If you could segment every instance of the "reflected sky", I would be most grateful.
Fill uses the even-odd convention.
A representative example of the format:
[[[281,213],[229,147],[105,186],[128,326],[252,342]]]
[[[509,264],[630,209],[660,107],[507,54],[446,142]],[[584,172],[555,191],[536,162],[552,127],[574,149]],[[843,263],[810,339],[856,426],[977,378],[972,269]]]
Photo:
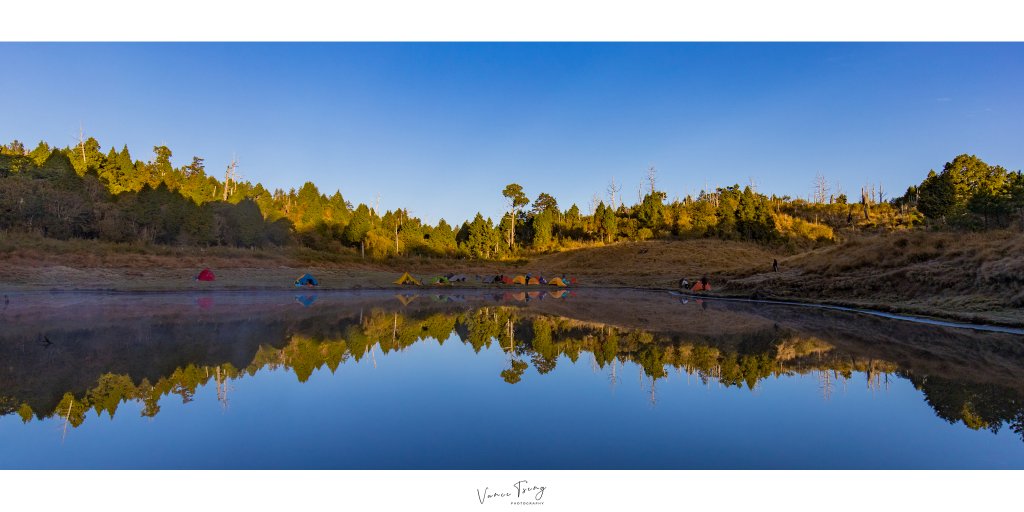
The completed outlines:
[[[0,336],[0,467],[9,468],[668,469],[711,468],[1023,468],[1024,450],[1021,434],[1024,349],[1018,335],[974,332],[842,313],[728,303],[683,304],[667,294],[579,292],[528,299],[488,293],[444,295],[333,293],[304,296],[273,294],[76,295],[22,294],[3,313],[5,329]]]

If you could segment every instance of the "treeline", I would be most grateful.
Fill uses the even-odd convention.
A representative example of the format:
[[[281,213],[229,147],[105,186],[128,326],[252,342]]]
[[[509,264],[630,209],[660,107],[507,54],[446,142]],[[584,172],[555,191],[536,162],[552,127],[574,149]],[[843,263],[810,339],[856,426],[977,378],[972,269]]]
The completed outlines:
[[[0,230],[26,232],[59,239],[78,238],[205,247],[209,246],[262,247],[297,245],[320,251],[357,253],[374,258],[408,255],[502,259],[528,252],[540,252],[627,240],[712,237],[775,244],[801,244],[833,241],[845,231],[902,229],[923,223],[922,214],[943,224],[971,227],[1005,226],[1016,212],[1024,222],[1021,174],[986,165],[975,157],[960,156],[902,197],[887,202],[882,194],[862,190],[859,203],[849,202],[845,194],[827,194],[827,186],[818,184],[814,199],[768,196],[738,184],[668,201],[668,193],[657,189],[654,170],[649,171],[649,190],[636,204],[626,206],[613,182],[607,203],[596,196],[585,212],[576,204],[563,209],[552,195],[541,192],[532,202],[520,185],[512,183],[503,190],[507,212],[496,221],[478,213],[472,220],[452,225],[443,220],[431,226],[401,209],[381,213],[364,204],[354,206],[337,191],[327,196],[309,181],[296,190],[272,190],[239,178],[231,166],[221,180],[207,173],[203,158],[193,157],[189,165],[174,167],[171,149],[157,145],[149,162],[133,159],[127,147],[102,151],[99,142],[90,138],[73,147],[53,148],[43,141],[30,151],[18,140],[0,148]]]
[[[1024,228],[1024,176],[1020,170],[1012,172],[998,165],[989,165],[976,156],[963,154],[945,164],[941,172],[930,171],[926,179],[918,186],[911,186],[904,196],[896,200],[896,204],[915,207],[927,217],[941,223],[976,229],[1006,227],[1016,218]]]

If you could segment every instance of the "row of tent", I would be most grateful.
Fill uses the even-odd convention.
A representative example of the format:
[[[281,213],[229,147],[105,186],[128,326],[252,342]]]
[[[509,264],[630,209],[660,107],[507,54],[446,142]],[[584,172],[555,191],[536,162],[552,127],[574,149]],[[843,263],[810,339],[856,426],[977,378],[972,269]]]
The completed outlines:
[[[486,284],[527,285],[548,285],[560,287],[565,287],[576,283],[576,278],[564,279],[561,277],[556,277],[549,280],[542,277],[538,277],[519,275],[513,277],[504,275],[494,275],[496,276],[479,277],[480,281]],[[434,277],[426,281],[430,284],[437,285],[444,285],[456,282],[465,282],[469,279],[465,275],[454,274],[454,275]],[[407,272],[406,272],[393,283],[399,285],[407,285],[422,286],[423,282],[417,279]]]
[[[296,287],[314,287],[319,285],[318,281],[315,277],[308,273],[306,273],[299,277],[293,282]],[[194,278],[194,280],[208,282],[215,281],[216,277],[210,268],[204,268]]]
[[[547,285],[559,287],[564,287],[577,284],[575,278],[568,279],[561,277],[548,278],[525,275],[510,276],[504,275],[494,275],[496,276],[478,277],[481,282],[488,284],[521,285]],[[451,274],[430,278],[427,282],[433,285],[446,285],[456,282],[465,282],[469,280],[467,276],[459,274]],[[309,273],[305,273],[294,281],[295,287],[314,287],[319,286],[319,281]],[[399,285],[406,285],[423,286],[422,281],[405,272],[393,283]],[[204,268],[193,280],[207,282],[216,280],[215,275],[210,268]],[[706,289],[710,290],[709,284]]]

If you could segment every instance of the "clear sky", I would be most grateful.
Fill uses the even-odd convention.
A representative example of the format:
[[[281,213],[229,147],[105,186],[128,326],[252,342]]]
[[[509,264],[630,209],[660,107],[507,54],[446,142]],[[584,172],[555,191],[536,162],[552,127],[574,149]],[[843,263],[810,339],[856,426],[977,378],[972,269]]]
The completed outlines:
[[[427,221],[461,222],[479,211],[497,219],[503,208],[502,188],[509,182],[521,183],[532,200],[542,191],[554,195],[563,208],[575,202],[586,212],[595,192],[604,197],[611,178],[621,183],[628,202],[633,202],[649,165],[658,169],[658,186],[672,198],[719,185],[756,183],[761,192],[806,197],[818,171],[853,197],[863,183],[881,183],[889,194],[898,194],[964,151],[1016,171],[1024,166],[1024,44],[724,43],[386,44],[185,44],[44,44],[0,43],[0,140],[20,139],[32,148],[41,139],[61,146],[74,144],[80,124],[107,149],[127,143],[135,159],[151,160],[153,145],[169,145],[175,166],[189,163],[193,154],[206,158],[208,172],[219,177],[234,153],[243,176],[271,188],[297,188],[308,179],[328,194],[339,188],[348,201],[372,205],[379,193],[381,210],[403,206]]]

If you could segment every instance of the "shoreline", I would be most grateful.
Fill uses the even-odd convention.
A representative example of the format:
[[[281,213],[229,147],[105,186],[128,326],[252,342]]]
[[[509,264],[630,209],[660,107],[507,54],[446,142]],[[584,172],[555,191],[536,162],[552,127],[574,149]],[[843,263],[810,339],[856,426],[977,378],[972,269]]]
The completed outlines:
[[[631,291],[654,293],[666,293],[674,296],[713,301],[737,302],[820,309],[855,313],[902,321],[946,327],[1012,334],[1024,334],[1024,322],[985,321],[974,317],[946,312],[935,312],[940,314],[928,314],[908,308],[815,299],[793,298],[761,298],[732,294],[697,294],[672,288],[604,285],[587,285],[564,287],[544,285],[510,285],[490,286],[481,284],[477,286],[468,285],[422,286],[377,286],[371,287],[355,286],[345,287],[289,288],[269,287],[146,289],[102,288],[52,288],[30,287],[18,290],[0,289],[5,298],[9,296],[45,294],[67,295],[80,294],[115,295],[181,295],[201,293],[230,294],[265,293],[274,294],[347,293],[421,293],[428,294],[467,291],[471,292],[578,290],[601,292]]]

